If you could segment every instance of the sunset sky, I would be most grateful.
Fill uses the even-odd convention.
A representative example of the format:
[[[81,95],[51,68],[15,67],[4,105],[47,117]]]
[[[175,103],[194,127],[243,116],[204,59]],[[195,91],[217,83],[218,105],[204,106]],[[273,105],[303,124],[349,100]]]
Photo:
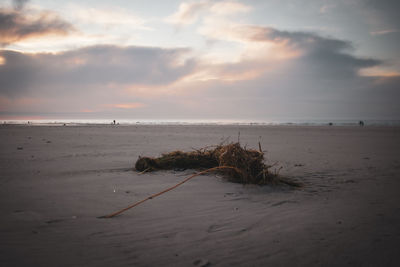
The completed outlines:
[[[282,118],[307,119],[400,119],[400,0],[281,0],[213,1],[209,0],[187,1],[130,1],[126,0],[102,1],[52,1],[48,0],[16,1],[0,1],[0,119],[94,119],[229,120],[265,121]]]

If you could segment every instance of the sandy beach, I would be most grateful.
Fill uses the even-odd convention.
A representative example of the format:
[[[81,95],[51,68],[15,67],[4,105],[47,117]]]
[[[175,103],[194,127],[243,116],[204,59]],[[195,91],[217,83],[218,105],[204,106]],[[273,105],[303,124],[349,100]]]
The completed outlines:
[[[398,266],[400,247],[400,127],[294,126],[139,125],[125,126],[34,126],[0,125],[0,241],[0,266]],[[139,174],[131,169],[138,156],[158,156],[162,153],[177,150],[189,151],[225,141],[236,142],[240,131],[240,144],[257,149],[259,141],[266,152],[267,163],[282,167],[280,174],[304,185],[300,187],[243,185],[228,182],[214,174],[199,176],[176,189],[111,219],[99,219],[96,217],[116,211],[179,182],[195,172],[194,170],[158,172]]]

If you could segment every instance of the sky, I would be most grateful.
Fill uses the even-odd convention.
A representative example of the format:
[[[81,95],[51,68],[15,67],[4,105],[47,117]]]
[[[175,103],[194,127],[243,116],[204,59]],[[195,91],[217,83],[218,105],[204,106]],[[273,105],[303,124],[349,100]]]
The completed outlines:
[[[249,0],[245,1],[223,0],[164,1],[160,0],[135,1],[121,0],[82,0],[76,1],[24,0],[12,1],[0,0],[0,119],[116,119],[145,120],[198,120],[267,121],[283,119],[375,119],[400,120],[400,20],[398,15],[400,0]]]

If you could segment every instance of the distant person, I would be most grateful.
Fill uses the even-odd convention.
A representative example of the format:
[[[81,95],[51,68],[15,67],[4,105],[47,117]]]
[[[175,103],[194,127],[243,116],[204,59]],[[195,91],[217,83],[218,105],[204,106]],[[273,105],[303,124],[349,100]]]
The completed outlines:
[[[116,123],[116,121],[114,119],[113,122],[114,126]]]
[[[364,123],[361,119],[359,122],[359,126],[364,126]]]

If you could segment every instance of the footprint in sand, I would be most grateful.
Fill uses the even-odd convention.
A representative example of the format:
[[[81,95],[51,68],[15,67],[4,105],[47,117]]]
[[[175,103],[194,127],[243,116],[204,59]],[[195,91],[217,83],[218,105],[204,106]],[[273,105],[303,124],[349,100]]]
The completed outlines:
[[[39,213],[34,211],[18,210],[14,210],[13,215],[14,218],[21,221],[41,221],[42,219],[42,215]]]
[[[228,224],[222,224],[220,225],[216,224],[212,224],[214,225],[210,225],[208,228],[207,232],[210,233],[221,231],[227,228],[226,226],[230,225]]]
[[[208,260],[204,259],[198,259],[196,260],[192,263],[196,266],[202,267],[206,267],[211,266],[211,264]]]
[[[50,220],[46,221],[47,224],[51,224],[61,222],[66,220],[63,219],[52,219],[54,220]]]

